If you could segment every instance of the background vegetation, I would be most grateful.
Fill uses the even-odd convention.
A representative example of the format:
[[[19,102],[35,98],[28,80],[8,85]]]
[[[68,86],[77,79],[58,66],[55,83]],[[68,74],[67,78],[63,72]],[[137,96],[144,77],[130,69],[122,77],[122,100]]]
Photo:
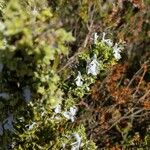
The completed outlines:
[[[22,1],[16,0],[1,0],[0,3],[0,114],[0,150],[14,149],[19,150],[58,150],[98,150],[102,148],[109,149],[124,149],[133,146],[144,148],[150,146],[150,42],[150,0],[139,1],[133,0],[107,0],[109,1],[101,0],[57,0],[53,1],[47,0],[26,0]]]

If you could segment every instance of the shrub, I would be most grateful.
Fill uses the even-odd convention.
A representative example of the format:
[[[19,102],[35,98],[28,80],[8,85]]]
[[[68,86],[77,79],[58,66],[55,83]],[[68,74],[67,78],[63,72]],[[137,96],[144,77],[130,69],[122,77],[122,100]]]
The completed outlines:
[[[132,1],[115,1],[113,6],[110,0],[109,2],[95,0],[90,2],[86,0],[70,1],[65,0],[49,1],[28,0],[22,1],[14,0],[0,1],[0,87],[0,137],[1,149],[50,149],[54,150],[61,149],[67,149],[76,150],[80,149],[87,150],[95,150],[103,147],[114,148],[125,148],[137,142],[147,145],[149,144],[149,59],[149,30],[149,24],[147,20],[149,19],[147,1],[140,2]]]

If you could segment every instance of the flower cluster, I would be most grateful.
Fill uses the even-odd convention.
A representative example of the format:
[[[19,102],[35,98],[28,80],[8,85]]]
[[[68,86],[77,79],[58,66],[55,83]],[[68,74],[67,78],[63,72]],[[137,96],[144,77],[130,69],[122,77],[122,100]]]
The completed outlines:
[[[121,59],[121,55],[120,52],[121,54],[122,47],[120,47],[118,43],[112,44],[114,43],[110,40],[112,39],[105,39],[106,34],[107,33],[103,32],[102,42],[108,45],[108,46],[113,48],[113,53],[116,60],[120,60]]]
[[[89,75],[90,74],[94,76],[97,76],[99,72],[99,66],[100,66],[98,61],[97,58],[96,54],[94,54],[94,55],[91,60],[92,61],[88,61],[87,64],[86,69],[86,73]],[[80,71],[78,71],[78,75],[75,80],[76,85],[79,87],[83,85],[83,79]]]
[[[76,113],[77,111],[77,107],[73,106],[72,108],[71,106],[69,111],[65,111],[63,114],[66,119],[67,117],[67,119],[72,121],[73,122],[74,122]]]
[[[122,48],[123,47],[120,47],[118,43],[115,43],[115,45],[111,39],[107,39],[106,37],[106,33],[104,32],[103,31],[102,38],[101,42],[105,44],[113,49],[113,54],[116,60],[120,60],[121,58],[121,53],[120,55]],[[95,34],[94,32],[94,44],[97,44],[98,38],[99,37],[96,32]]]
[[[61,107],[61,105],[57,105],[54,110],[55,113],[57,114],[61,114],[61,112],[63,116],[69,120],[72,120],[70,121],[74,122],[76,113],[77,113],[77,107],[74,106],[70,107],[69,111],[66,111],[62,112]]]
[[[103,32],[102,39],[101,41],[110,47],[114,46],[113,45],[113,43],[111,39],[107,39],[105,38],[106,34],[107,33]]]

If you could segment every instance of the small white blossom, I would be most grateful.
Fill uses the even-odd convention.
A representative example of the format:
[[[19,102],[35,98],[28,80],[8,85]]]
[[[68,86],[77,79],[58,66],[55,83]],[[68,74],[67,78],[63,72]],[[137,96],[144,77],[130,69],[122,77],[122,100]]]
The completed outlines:
[[[91,62],[87,65],[86,70],[87,70],[87,74],[91,74],[95,76],[99,73],[99,63],[98,63],[96,54],[95,54]]]
[[[23,96],[26,102],[29,102],[31,99],[31,92],[29,87],[27,86],[23,88]]]
[[[86,90],[89,91],[90,91],[90,89],[87,85]]]
[[[120,56],[121,50],[121,46],[120,48],[116,42],[113,48],[114,57],[116,58],[116,60],[122,59],[121,58],[121,54]]]
[[[11,149],[14,149],[16,144],[16,142],[12,142],[10,145]]]
[[[113,45],[113,43],[111,39],[106,39],[105,42],[109,47],[112,47]]]
[[[111,39],[105,39],[106,33],[104,31],[102,37],[102,42],[106,44],[110,47],[114,46],[113,45],[113,43]]]
[[[82,86],[83,84],[83,79],[81,75],[80,71],[78,71],[78,75],[76,79],[75,80],[77,86]]]
[[[106,34],[107,33],[103,32],[102,37],[102,42],[105,43],[105,38]]]
[[[95,32],[94,35],[94,44],[96,44],[98,40],[99,35],[98,37],[97,32]]]
[[[0,30],[1,32],[4,31],[5,27],[5,24],[4,23],[0,21]]]
[[[70,107],[70,111],[66,111],[63,113],[64,117],[72,121],[73,122],[74,122],[76,113],[77,112],[77,108],[74,106],[75,107]]]
[[[30,125],[28,129],[28,130],[32,130],[33,128],[36,124],[34,121],[33,124]]]
[[[72,143],[71,146],[72,146],[71,150],[79,150],[81,143],[81,138],[79,134],[78,133],[74,133],[73,135],[76,140],[76,142]]]
[[[61,105],[57,105],[54,110],[56,114],[61,113]]]
[[[33,11],[32,9],[32,14],[35,16],[39,15],[38,14],[38,12],[36,8],[34,7]]]
[[[43,118],[45,114],[44,110],[41,114],[42,119]]]
[[[62,144],[63,150],[66,146],[66,143],[64,143]]]
[[[36,122],[34,122],[30,125],[27,125],[24,127],[28,127],[28,130],[32,130],[33,128],[36,124]]]
[[[20,122],[24,122],[24,118],[23,117],[19,117],[21,118],[18,118]]]

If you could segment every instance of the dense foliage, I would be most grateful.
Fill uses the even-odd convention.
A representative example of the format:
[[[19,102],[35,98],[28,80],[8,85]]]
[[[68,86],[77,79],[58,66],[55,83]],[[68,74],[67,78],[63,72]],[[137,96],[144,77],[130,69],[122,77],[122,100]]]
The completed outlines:
[[[102,0],[79,0],[75,1],[61,0],[52,1],[48,0],[26,0],[22,1],[16,0],[4,0],[0,2],[0,114],[0,149],[5,150],[9,149],[30,150],[57,150],[61,149],[68,150],[94,150],[102,148],[120,149],[132,146],[139,146],[143,147],[150,146],[150,62],[149,58],[150,54],[150,0],[141,1],[127,0],[123,1],[117,0],[118,1],[110,0],[106,1]]]

